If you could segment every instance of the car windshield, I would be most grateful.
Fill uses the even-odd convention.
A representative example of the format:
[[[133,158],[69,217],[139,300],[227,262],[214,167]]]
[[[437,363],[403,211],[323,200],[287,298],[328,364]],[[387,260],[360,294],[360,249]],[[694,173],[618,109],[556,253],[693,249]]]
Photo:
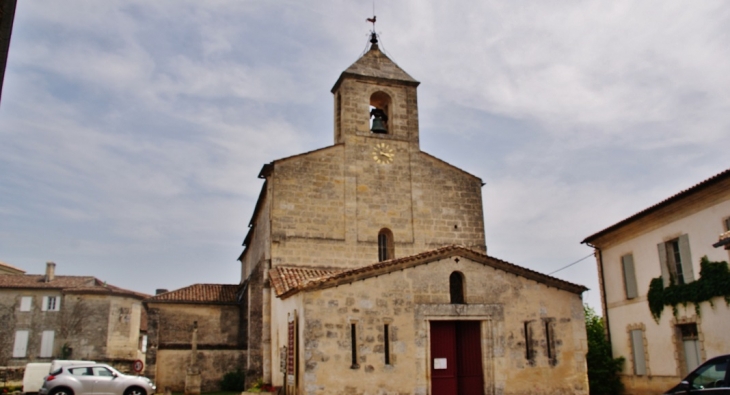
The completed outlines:
[[[715,362],[709,363],[699,368],[688,377],[687,379],[693,389],[715,388],[720,387],[725,387],[726,385],[725,381],[724,381],[728,363],[727,359],[723,359]]]

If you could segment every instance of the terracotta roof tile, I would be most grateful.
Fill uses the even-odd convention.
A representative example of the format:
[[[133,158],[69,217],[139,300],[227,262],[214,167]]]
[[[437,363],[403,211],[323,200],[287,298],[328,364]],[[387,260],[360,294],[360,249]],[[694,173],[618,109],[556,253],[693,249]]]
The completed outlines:
[[[145,303],[151,302],[186,303],[219,303],[228,304],[237,302],[236,294],[239,287],[239,284],[193,284],[193,285],[157,295],[145,300]]]
[[[497,269],[517,275],[560,289],[579,294],[586,290],[586,287],[555,278],[478,252],[459,245],[451,245],[410,256],[377,263],[357,268],[345,270],[330,270],[330,274],[324,273],[318,274],[315,269],[307,269],[312,271],[310,276],[298,275],[302,269],[276,267],[268,272],[278,296],[285,298],[298,292],[313,289],[324,288],[384,274],[393,271],[416,266],[453,256],[461,256]],[[285,278],[286,284],[277,286],[277,283],[285,282],[278,278],[285,269]],[[291,275],[287,273],[297,273]]]
[[[344,269],[333,269],[315,268],[299,267],[277,266],[269,271],[270,278],[277,295],[281,295],[293,289],[310,280],[321,278],[326,278],[334,274],[344,271]]]
[[[54,289],[62,291],[64,293],[95,293],[128,295],[142,299],[149,297],[149,295],[125,289],[108,284],[92,276],[55,276],[53,280],[49,282],[45,282],[45,275],[0,275],[0,289],[4,288],[23,289]]]

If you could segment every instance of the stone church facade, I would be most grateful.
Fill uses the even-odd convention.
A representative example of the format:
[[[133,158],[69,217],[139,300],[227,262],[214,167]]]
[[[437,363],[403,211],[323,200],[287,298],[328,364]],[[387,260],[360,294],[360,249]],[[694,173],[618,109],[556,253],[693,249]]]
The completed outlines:
[[[241,253],[242,280],[238,292],[241,330],[249,379],[259,377],[294,394],[588,394],[585,356],[587,349],[581,294],[586,288],[520,267],[486,255],[480,179],[419,150],[417,82],[381,52],[373,35],[371,49],[341,74],[334,86],[334,145],[265,164],[259,176],[265,180]]]
[[[341,74],[334,86],[334,145],[274,161],[262,167],[259,177],[265,180],[244,241],[240,284],[196,284],[144,300],[149,316],[149,344],[145,375],[155,379],[159,388],[183,391],[188,361],[197,360],[203,391],[214,390],[223,374],[242,367],[249,383],[259,379],[279,387],[287,394],[409,394],[459,395],[483,394],[588,394],[585,356],[587,349],[581,293],[587,288],[535,272],[487,255],[482,208],[481,179],[419,150],[417,82],[380,51],[374,36],[371,49]],[[191,342],[191,329],[196,327],[197,341]],[[196,348],[196,359],[189,358],[192,347]]]

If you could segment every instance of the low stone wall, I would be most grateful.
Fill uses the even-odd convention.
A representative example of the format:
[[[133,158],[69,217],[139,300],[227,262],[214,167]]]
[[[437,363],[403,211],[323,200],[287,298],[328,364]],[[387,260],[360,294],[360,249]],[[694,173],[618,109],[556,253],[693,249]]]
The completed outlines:
[[[11,367],[0,367],[0,388],[6,388],[11,387],[22,386],[23,377],[25,370],[25,366],[13,366]]]
[[[621,380],[625,387],[625,395],[659,395],[663,394],[668,390],[679,383],[681,379],[679,377],[669,376],[634,376],[622,375]]]
[[[246,351],[242,350],[199,350],[197,359],[201,374],[201,392],[220,391],[220,383],[225,373],[234,371],[239,368],[245,371]],[[155,379],[158,391],[162,392],[168,389],[173,392],[183,392],[185,385],[185,377],[190,360],[190,350],[158,350]]]

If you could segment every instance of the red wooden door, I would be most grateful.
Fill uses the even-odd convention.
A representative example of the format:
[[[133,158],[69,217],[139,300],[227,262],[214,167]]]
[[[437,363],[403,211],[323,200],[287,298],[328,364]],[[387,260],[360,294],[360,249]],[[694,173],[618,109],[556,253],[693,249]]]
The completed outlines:
[[[458,392],[458,385],[456,355],[456,328],[453,321],[431,321],[431,359],[432,395],[456,395]]]
[[[456,321],[456,330],[457,360],[458,373],[459,395],[483,395],[484,393],[481,345],[481,338],[480,323],[477,321]]]
[[[483,395],[483,378],[481,354],[480,325],[478,321],[431,321],[431,361],[432,395]]]

